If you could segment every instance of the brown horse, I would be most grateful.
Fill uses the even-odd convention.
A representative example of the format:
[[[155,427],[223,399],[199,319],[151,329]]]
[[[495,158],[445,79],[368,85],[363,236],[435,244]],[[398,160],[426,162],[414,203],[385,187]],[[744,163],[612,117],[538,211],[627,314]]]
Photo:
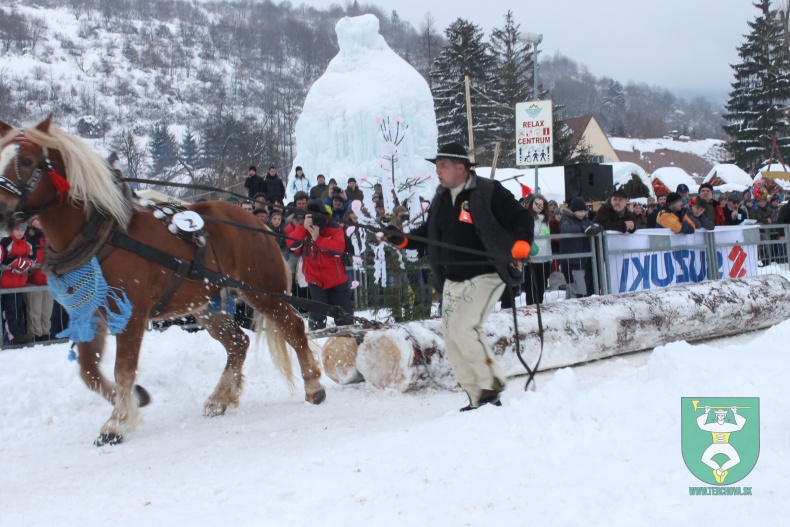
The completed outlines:
[[[141,205],[127,198],[108,162],[81,141],[51,124],[51,116],[33,128],[15,129],[0,121],[0,222],[12,223],[37,213],[48,244],[48,258],[72,252],[83,253],[77,245],[91,241],[83,232],[94,214],[115,222],[115,230],[166,253],[190,261],[195,258],[197,246],[170,233],[167,226]],[[237,406],[243,383],[242,370],[250,340],[230,315],[207,309],[208,301],[222,292],[224,285],[198,280],[169,284],[174,271],[128,250],[102,243],[97,256],[107,285],[126,294],[133,307],[126,326],[116,334],[115,384],[103,376],[99,368],[108,323],[100,323],[93,340],[78,343],[81,377],[90,389],[104,396],[115,407],[96,441],[96,446],[119,443],[139,421],[138,407],[148,403],[148,393],[135,383],[140,348],[149,318],[169,319],[193,312],[209,333],[225,347],[229,359],[216,387],[204,405],[204,416],[222,415],[229,406]],[[204,232],[206,243],[204,268],[229,276],[253,289],[239,291],[247,304],[255,308],[258,333],[267,325],[267,341],[275,364],[292,385],[291,365],[286,343],[296,350],[308,402],[319,404],[326,398],[320,379],[321,371],[306,339],[304,322],[284,300],[264,293],[287,293],[292,279],[274,238],[263,233],[206,220]],[[257,218],[228,202],[202,202],[188,208],[209,220],[213,218],[260,228]],[[104,322],[118,304],[112,299],[95,312]]]

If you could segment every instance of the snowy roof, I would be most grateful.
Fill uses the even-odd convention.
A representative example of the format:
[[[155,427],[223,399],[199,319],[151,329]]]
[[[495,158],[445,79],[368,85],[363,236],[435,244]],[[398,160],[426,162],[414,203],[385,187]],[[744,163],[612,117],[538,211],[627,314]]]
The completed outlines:
[[[650,178],[644,169],[635,163],[629,162],[617,162],[615,163],[604,163],[612,166],[613,172],[613,179],[614,187],[617,188],[627,184],[635,174],[649,190],[652,196],[654,194],[652,187]]]
[[[727,184],[738,184],[747,187],[751,186],[752,182],[752,179],[746,172],[736,165],[732,164],[722,164],[714,167],[703,180],[703,184],[709,182],[717,177]]]
[[[688,185],[690,193],[696,193],[699,187],[691,176],[683,169],[676,167],[664,167],[659,169],[658,169],[651,174],[651,181],[657,179],[661,181],[669,190],[674,192],[678,185],[682,183]]]

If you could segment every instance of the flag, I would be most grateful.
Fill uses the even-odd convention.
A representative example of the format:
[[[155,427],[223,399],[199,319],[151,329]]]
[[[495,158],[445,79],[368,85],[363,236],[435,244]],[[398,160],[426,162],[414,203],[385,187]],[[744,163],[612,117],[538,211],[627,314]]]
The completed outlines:
[[[526,197],[532,194],[533,190],[529,187],[526,185],[519,183],[521,187],[522,193],[522,198]]]

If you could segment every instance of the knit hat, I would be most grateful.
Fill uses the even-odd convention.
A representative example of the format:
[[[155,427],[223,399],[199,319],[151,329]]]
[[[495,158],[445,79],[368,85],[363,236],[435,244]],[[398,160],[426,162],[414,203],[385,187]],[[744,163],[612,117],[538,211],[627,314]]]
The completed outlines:
[[[256,167],[255,165],[251,165],[248,170],[255,171],[256,171]]]
[[[440,147],[435,158],[429,158],[425,159],[435,164],[438,159],[449,159],[455,161],[461,162],[468,167],[475,166],[478,164],[472,162],[465,148],[460,143],[449,143]]]
[[[622,190],[618,189],[619,190],[615,190],[612,194],[611,197],[619,197],[627,200],[628,199],[628,195]]]
[[[281,217],[283,216],[282,212],[278,210],[273,210],[269,215],[270,220],[276,216],[280,216]],[[257,209],[255,210],[259,210],[261,209]]]
[[[668,206],[683,199],[681,195],[679,193],[673,192],[668,194],[666,201],[666,205]]]
[[[773,202],[773,201],[777,201],[781,202],[781,200],[780,196],[776,195],[773,195],[770,201]]]
[[[713,186],[709,183],[702,183],[699,187],[699,191],[700,191],[704,188],[710,189],[712,193],[714,191]]]
[[[571,200],[570,205],[570,209],[572,212],[583,211],[587,211],[587,206],[585,201],[583,197],[577,196]]]
[[[353,177],[349,177],[347,181],[347,183],[348,183],[352,182],[357,183],[357,180]]]

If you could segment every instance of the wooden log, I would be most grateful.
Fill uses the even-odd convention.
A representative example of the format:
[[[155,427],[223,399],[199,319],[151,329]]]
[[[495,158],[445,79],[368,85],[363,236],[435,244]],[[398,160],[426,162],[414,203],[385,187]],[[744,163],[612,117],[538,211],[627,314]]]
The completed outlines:
[[[364,380],[356,366],[357,351],[359,343],[362,339],[350,337],[329,337],[322,348],[322,360],[325,373],[334,381],[339,384],[348,384],[361,382]]]
[[[656,290],[563,301],[541,305],[544,335],[544,350],[540,370],[562,367],[649,349],[676,341],[694,342],[766,328],[790,318],[790,282],[778,274],[739,279],[711,281]],[[375,386],[403,391],[430,386],[452,388],[456,384],[445,355],[440,320],[425,320],[370,332],[358,348],[356,366],[366,381]],[[484,328],[498,360],[508,375],[522,374],[525,370],[516,357],[512,311],[507,310],[491,315]],[[522,354],[529,365],[535,365],[540,346],[535,305],[517,309],[518,333]]]

